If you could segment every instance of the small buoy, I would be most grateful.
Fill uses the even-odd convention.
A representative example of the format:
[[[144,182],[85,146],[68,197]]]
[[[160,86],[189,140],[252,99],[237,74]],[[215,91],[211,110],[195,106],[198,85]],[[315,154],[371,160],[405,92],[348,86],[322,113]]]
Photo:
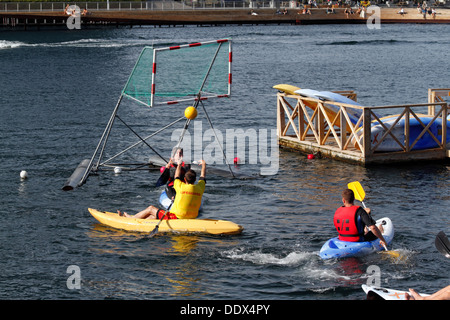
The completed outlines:
[[[160,173],[162,174],[164,172],[165,168],[165,166],[162,166],[160,169]]]
[[[308,154],[307,157],[307,159],[314,159],[315,158],[314,154]]]
[[[20,178],[23,179],[27,179],[28,175],[27,171],[23,170],[20,172]]]
[[[234,160],[234,164],[238,164],[240,161],[241,160],[237,157],[235,157]]]
[[[123,170],[119,167],[115,167],[114,169],[114,173],[116,174],[120,174],[122,171]]]
[[[190,106],[186,108],[184,113],[186,118],[190,120],[192,120],[196,118],[197,114],[197,109],[192,106]]]

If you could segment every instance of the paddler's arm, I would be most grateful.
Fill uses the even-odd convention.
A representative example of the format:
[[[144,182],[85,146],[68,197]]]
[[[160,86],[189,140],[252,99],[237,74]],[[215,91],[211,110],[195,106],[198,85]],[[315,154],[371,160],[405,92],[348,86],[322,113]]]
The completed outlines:
[[[382,247],[387,247],[387,244],[382,234],[376,225],[375,224],[368,227],[372,233],[380,239],[380,243],[384,246]]]
[[[181,173],[182,165],[180,164],[178,165],[177,165],[174,177],[176,179],[181,177]]]
[[[173,159],[170,159],[168,163],[166,164],[165,168],[169,169],[173,164]]]
[[[203,160],[200,161],[202,166],[201,173],[200,177],[205,178],[206,176],[206,162]]]
[[[376,237],[380,239],[380,243],[384,246],[382,247],[387,247],[387,244],[382,234],[382,233],[376,225],[375,220],[370,216],[368,212],[361,207],[360,207],[357,212],[358,213],[359,213],[361,219],[366,228],[372,232]]]

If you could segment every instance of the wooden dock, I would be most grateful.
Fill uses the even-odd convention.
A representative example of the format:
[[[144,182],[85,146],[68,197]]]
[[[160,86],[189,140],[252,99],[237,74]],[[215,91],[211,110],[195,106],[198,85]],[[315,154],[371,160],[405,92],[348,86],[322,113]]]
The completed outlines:
[[[168,10],[92,10],[86,15],[81,16],[81,25],[87,27],[93,25],[136,26],[142,25],[165,26],[176,26],[195,25],[200,26],[223,25],[238,25],[303,24],[365,24],[372,14],[367,14],[363,17],[354,10],[354,14],[345,14],[345,8],[335,8],[333,13],[327,13],[327,8],[318,8],[310,9],[311,14],[304,14],[302,8],[288,8],[286,14],[278,13],[276,9],[269,8],[253,9],[255,15],[251,14],[251,9],[247,8],[231,9],[220,8],[216,9]],[[68,16],[62,11],[41,11],[37,12],[17,11],[0,11],[0,28],[7,28],[26,29],[31,27],[50,26],[65,26]],[[435,17],[429,15],[425,18],[414,8],[404,8],[405,14],[398,14],[399,8],[380,8],[380,23],[450,23],[450,9],[438,8]]]
[[[278,142],[281,147],[299,151],[309,154],[319,154],[324,157],[340,160],[363,165],[384,163],[409,162],[423,160],[447,160],[450,155],[446,145],[447,129],[446,125],[441,126],[437,133],[432,133],[430,128],[439,122],[447,124],[448,104],[443,100],[450,95],[450,89],[429,89],[429,102],[425,104],[414,104],[390,106],[367,107],[353,104],[326,101],[304,96],[286,91],[280,91],[277,95],[277,130]],[[425,133],[435,140],[436,147],[420,150],[414,150],[414,146]],[[410,128],[409,123],[416,118],[422,125],[420,133],[414,141],[410,141]],[[382,141],[386,138],[390,138],[398,144],[399,151],[380,151]],[[405,121],[403,139],[394,136],[392,128],[400,121]],[[374,121],[378,122],[385,130],[379,136],[373,136],[371,129]],[[337,93],[356,101],[356,93],[352,91],[338,91]],[[382,113],[389,115],[395,115],[393,123],[387,124],[385,119],[377,114]],[[424,115],[432,117],[431,123],[427,124],[422,123],[419,117]],[[358,119],[351,116],[356,114],[361,114]]]

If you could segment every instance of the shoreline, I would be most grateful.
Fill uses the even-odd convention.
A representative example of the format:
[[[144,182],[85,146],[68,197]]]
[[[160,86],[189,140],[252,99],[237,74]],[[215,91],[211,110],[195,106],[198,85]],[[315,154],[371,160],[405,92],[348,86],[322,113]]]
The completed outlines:
[[[249,25],[294,24],[298,25],[307,24],[362,24],[367,23],[368,19],[375,20],[373,12],[369,12],[363,17],[356,13],[356,9],[353,9],[354,14],[345,14],[346,8],[336,8],[333,13],[327,13],[327,8],[318,8],[310,9],[311,14],[304,14],[302,8],[288,8],[286,14],[278,13],[276,9],[269,8],[253,9],[244,9],[213,9],[191,10],[167,10],[161,11],[141,10],[105,11],[97,10],[89,12],[81,17],[81,23],[83,27],[103,25],[126,26],[144,25],[163,26],[179,26],[192,25],[203,26],[226,25]],[[34,12],[19,12],[0,12],[0,30],[5,29],[17,30],[30,27],[53,26],[65,26],[68,16],[62,11]],[[450,9],[437,7],[435,18],[428,14],[424,20],[423,14],[419,14],[417,8],[403,8],[405,14],[399,14],[401,7],[391,8],[380,7],[379,24],[408,23],[418,24],[439,23],[450,24]]]

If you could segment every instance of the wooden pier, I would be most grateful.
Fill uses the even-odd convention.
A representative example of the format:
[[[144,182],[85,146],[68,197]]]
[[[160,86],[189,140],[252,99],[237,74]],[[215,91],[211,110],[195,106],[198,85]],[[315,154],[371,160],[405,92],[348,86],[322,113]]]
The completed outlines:
[[[281,147],[300,151],[309,154],[318,154],[322,156],[363,165],[400,162],[409,162],[421,160],[448,160],[450,154],[446,146],[448,106],[443,97],[449,97],[450,89],[429,89],[427,104],[414,104],[368,107],[346,103],[332,102],[303,96],[287,91],[277,92],[277,130],[278,142]],[[437,147],[421,150],[412,150],[424,134],[429,135],[434,141]],[[414,141],[410,141],[410,122],[414,119],[420,122],[422,130]],[[399,151],[380,151],[380,145],[385,138],[390,138],[397,144]],[[395,136],[392,129],[400,121],[404,121],[404,134],[403,139]],[[374,138],[371,129],[374,121],[378,122],[385,130],[379,136]],[[352,91],[334,91],[355,101],[358,95]],[[386,119],[378,114],[393,115],[394,123],[387,124]],[[443,124],[437,133],[432,133],[430,128],[434,125],[438,125],[439,121]],[[433,119],[427,124],[422,123],[420,116],[429,116]],[[351,118],[351,114],[361,114],[357,121]]]

